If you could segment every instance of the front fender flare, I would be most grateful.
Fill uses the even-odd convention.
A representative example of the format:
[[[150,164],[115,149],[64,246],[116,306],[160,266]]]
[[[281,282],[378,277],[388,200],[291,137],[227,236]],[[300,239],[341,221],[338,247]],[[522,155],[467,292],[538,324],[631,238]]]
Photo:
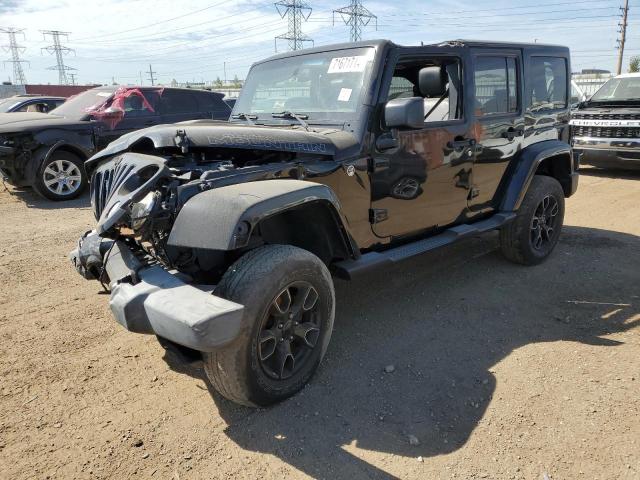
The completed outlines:
[[[514,211],[518,209],[523,200],[527,190],[540,164],[545,160],[556,156],[568,157],[569,164],[569,171],[573,173],[573,159],[571,147],[565,142],[558,140],[550,140],[537,143],[526,148],[519,154],[518,159],[514,162],[515,167],[508,179],[500,207],[500,211]]]
[[[189,199],[178,214],[168,240],[169,246],[228,251],[246,246],[254,228],[261,220],[286,210],[312,202],[325,202],[332,206],[335,212],[340,216],[340,204],[338,199],[332,189],[325,185],[301,180],[274,179],[236,184],[217,188],[203,192]],[[344,230],[344,221],[340,218],[341,226]]]

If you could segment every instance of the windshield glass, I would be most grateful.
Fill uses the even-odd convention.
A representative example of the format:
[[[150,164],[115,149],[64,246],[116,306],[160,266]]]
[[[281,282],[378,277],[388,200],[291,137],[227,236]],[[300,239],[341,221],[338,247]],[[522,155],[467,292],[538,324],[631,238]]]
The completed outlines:
[[[627,77],[623,78],[614,78],[608,81],[591,97],[590,101],[619,101],[640,100],[640,77]]]
[[[256,115],[260,120],[279,121],[272,118],[272,113],[291,112],[307,116],[310,123],[316,120],[334,120],[343,121],[354,118],[357,111],[362,103],[362,97],[369,79],[375,52],[374,48],[360,48],[328,52],[323,52],[278,59],[257,65],[251,69],[241,94],[234,107],[233,114]]]
[[[79,119],[87,117],[90,111],[100,106],[113,95],[114,90],[100,89],[94,89],[88,90],[70,98],[63,104],[49,112],[50,114]]]
[[[8,112],[14,107],[20,104],[22,100],[17,100],[14,98],[10,98],[6,99],[0,100],[0,113],[4,113]]]

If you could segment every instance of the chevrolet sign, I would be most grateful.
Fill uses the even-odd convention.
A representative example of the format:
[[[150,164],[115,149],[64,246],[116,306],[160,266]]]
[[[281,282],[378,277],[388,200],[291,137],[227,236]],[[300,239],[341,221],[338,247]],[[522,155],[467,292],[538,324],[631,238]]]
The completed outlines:
[[[594,120],[586,119],[573,119],[568,123],[573,126],[596,127],[617,127],[628,128],[633,127],[637,128],[640,127],[640,120],[602,120],[592,119]]]

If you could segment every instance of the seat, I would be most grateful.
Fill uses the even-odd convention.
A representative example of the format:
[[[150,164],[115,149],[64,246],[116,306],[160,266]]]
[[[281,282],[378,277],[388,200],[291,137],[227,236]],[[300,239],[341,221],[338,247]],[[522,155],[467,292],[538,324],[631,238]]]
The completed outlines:
[[[425,115],[429,114],[424,122],[436,122],[449,120],[450,116],[450,108],[448,94],[448,75],[444,67],[436,66],[431,66],[420,69],[418,76],[418,84],[420,93],[424,98]]]

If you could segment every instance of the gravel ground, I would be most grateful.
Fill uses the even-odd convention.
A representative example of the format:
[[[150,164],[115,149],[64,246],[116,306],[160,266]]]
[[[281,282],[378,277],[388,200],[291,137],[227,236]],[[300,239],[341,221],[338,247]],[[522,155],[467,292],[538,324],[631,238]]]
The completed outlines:
[[[496,250],[498,237],[493,233],[404,263],[365,280],[336,285],[338,302],[336,327],[326,360],[308,387],[296,397],[267,410],[249,410],[227,402],[209,389],[199,364],[185,365],[173,353],[165,352],[153,337],[130,334],[113,322],[99,284],[80,279],[66,258],[79,235],[94,225],[87,198],[64,204],[48,204],[29,191],[0,191],[0,479],[54,478],[265,479],[277,478],[538,479],[640,479],[640,199],[640,176],[585,170],[578,193],[567,202],[566,227],[554,255],[542,266],[527,268],[507,263]]]

